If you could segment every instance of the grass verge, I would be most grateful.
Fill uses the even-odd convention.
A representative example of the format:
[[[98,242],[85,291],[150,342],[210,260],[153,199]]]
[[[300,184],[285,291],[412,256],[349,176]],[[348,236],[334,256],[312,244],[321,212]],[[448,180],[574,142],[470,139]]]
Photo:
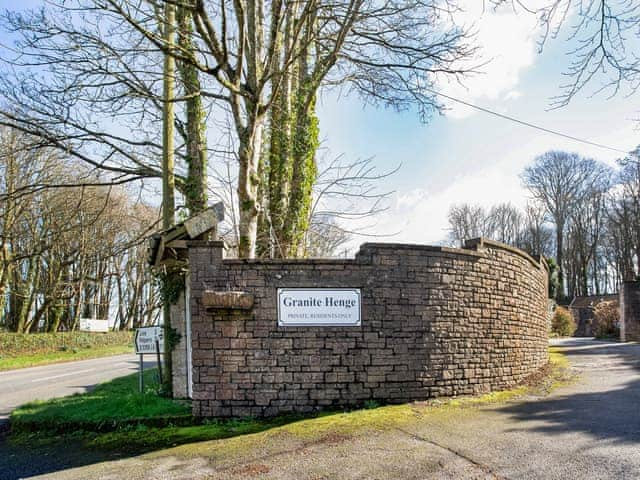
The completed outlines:
[[[138,374],[132,374],[100,384],[90,392],[44,401],[31,402],[15,409],[10,419],[12,433],[42,433],[52,435],[73,431],[80,432],[98,432],[124,428],[129,428],[144,424],[160,426],[182,422],[191,424],[192,420],[188,403],[176,401],[157,395],[158,382],[156,369],[145,370],[145,393],[138,392]]]
[[[40,403],[28,404],[15,411],[11,418],[13,442],[22,443],[59,441],[62,434],[81,440],[85,446],[102,450],[115,450],[139,453],[201,441],[220,439],[258,433],[250,442],[259,442],[272,435],[291,435],[311,442],[329,435],[350,435],[356,431],[371,429],[376,430],[400,426],[429,415],[446,415],[484,405],[504,403],[528,395],[546,395],[554,388],[567,383],[570,378],[568,360],[556,349],[550,349],[550,366],[530,378],[522,385],[507,391],[493,392],[482,396],[435,400],[401,405],[379,406],[372,401],[365,409],[349,411],[326,411],[312,417],[290,415],[266,419],[254,419],[206,420],[199,424],[190,417],[185,403],[158,397],[152,387],[143,395],[136,393],[137,385],[136,374],[99,385],[93,392]],[[249,443],[249,436],[226,441],[225,448],[233,449]],[[147,382],[150,386],[156,372],[149,370]]]
[[[109,346],[86,348],[79,348],[62,351],[30,354],[22,355],[14,357],[0,357],[0,371],[16,369],[58,363],[102,357],[134,352],[132,345],[116,345],[114,346]]]

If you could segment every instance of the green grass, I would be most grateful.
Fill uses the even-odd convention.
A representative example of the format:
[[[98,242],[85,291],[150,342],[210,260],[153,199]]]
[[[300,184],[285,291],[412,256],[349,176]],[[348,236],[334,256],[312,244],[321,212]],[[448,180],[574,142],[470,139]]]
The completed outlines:
[[[133,347],[130,345],[117,345],[115,346],[109,346],[86,348],[73,348],[63,351],[27,354],[11,357],[4,357],[0,356],[0,371],[16,369],[57,363],[96,358],[120,354],[133,352]]]
[[[257,419],[249,418],[241,419],[211,420],[199,425],[181,426],[169,426],[162,428],[149,427],[144,425],[120,429],[114,432],[100,433],[85,436],[85,442],[87,446],[104,450],[121,450],[124,444],[128,450],[138,453],[147,452],[170,447],[197,442],[229,438],[239,436],[267,431],[290,424],[297,421],[304,421],[302,416],[290,415],[276,417],[269,419]],[[323,416],[330,415],[334,412],[325,412]]]
[[[110,430],[125,425],[130,428],[131,425],[154,419],[159,424],[187,419],[190,423],[190,409],[189,404],[158,396],[157,369],[147,369],[145,373],[146,392],[142,393],[138,391],[138,375],[134,374],[118,378],[99,385],[90,392],[54,399],[29,403],[18,408],[11,414],[11,427],[13,432],[44,432],[55,433],[78,430],[95,431]]]
[[[39,403],[28,404],[15,411],[11,418],[13,441],[30,445],[36,442],[60,442],[60,434],[77,439],[91,448],[139,453],[196,442],[227,439],[219,448],[227,450],[241,449],[252,443],[264,441],[274,435],[292,435],[310,442],[331,434],[349,435],[368,430],[377,430],[399,426],[431,416],[456,415],[463,411],[484,405],[508,402],[528,394],[545,394],[554,388],[566,384],[568,368],[567,358],[555,349],[550,350],[550,367],[533,384],[475,397],[444,399],[400,405],[380,406],[375,402],[367,402],[364,409],[348,411],[326,411],[314,416],[289,415],[266,419],[252,419],[207,420],[200,424],[190,417],[188,404],[160,397],[155,392],[156,370],[147,370],[145,383],[150,386],[145,394],[137,393],[137,374],[124,377],[100,385],[92,392]],[[190,452],[197,452],[198,446],[189,446]]]

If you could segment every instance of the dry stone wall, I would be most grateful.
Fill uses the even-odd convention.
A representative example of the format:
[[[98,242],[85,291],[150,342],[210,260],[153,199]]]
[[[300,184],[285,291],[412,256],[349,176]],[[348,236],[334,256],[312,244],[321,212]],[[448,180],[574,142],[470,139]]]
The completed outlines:
[[[508,246],[477,238],[462,249],[398,244],[364,244],[353,260],[223,260],[223,244],[212,242],[190,242],[193,373],[193,413],[197,416],[268,416],[288,412],[306,412],[329,407],[362,405],[366,400],[395,403],[445,396],[481,393],[513,386],[547,363],[547,272],[544,263]],[[277,320],[277,289],[287,287],[360,288],[362,297],[361,327],[279,327]],[[212,291],[241,291],[253,301],[238,309],[205,307],[202,299]]]

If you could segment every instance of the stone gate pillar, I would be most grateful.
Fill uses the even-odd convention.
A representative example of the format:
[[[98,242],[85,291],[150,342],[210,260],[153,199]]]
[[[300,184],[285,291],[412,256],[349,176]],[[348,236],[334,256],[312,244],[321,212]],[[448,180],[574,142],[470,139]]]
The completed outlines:
[[[640,341],[640,281],[626,281],[621,284],[620,295],[620,335],[621,341]]]

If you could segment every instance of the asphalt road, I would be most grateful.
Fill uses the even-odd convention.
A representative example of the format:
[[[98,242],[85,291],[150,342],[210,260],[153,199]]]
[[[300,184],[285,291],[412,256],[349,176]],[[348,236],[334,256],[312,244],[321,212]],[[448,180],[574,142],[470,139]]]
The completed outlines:
[[[64,469],[79,465],[95,463],[118,457],[118,455],[81,449],[81,445],[69,442],[51,447],[39,447],[27,449],[12,445],[6,441],[6,433],[10,412],[19,405],[36,400],[42,400],[69,395],[90,390],[98,384],[114,378],[137,372],[139,367],[139,357],[133,353],[114,356],[21,369],[0,372],[0,480],[15,480]],[[156,365],[151,356],[145,356],[144,368],[150,368]]]
[[[133,373],[138,370],[138,357],[133,354],[121,355],[21,369],[0,372],[0,423],[5,422],[13,409],[22,404],[35,400],[44,400],[86,391],[97,384],[111,379]]]
[[[275,435],[252,442],[246,437],[192,444],[124,459],[78,457],[67,464],[32,472],[42,479],[86,480],[121,479],[241,479],[252,478],[285,480],[338,479],[502,479],[640,479],[640,345],[599,342],[586,340],[571,340],[560,342],[578,377],[573,383],[557,388],[548,396],[526,398],[506,403],[450,411],[446,413],[425,413],[412,423],[380,431],[332,437],[310,444],[292,434]]]

